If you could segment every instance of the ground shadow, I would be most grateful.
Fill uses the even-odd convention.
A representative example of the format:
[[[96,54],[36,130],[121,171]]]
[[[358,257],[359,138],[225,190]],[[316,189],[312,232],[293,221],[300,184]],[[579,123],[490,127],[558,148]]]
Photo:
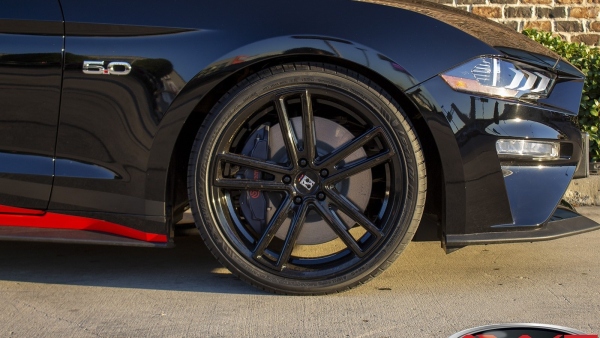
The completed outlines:
[[[222,293],[251,294],[267,294],[246,284],[223,267],[211,254],[198,235],[190,235],[193,231],[185,231],[175,240],[176,248],[166,249],[111,246],[24,242],[0,242],[0,280],[38,283],[164,290]],[[436,224],[421,227],[414,240],[419,241],[435,240]]]
[[[0,280],[40,283],[111,287],[225,293],[248,294],[262,294],[262,292],[248,285],[231,274],[216,261],[198,236],[177,237],[175,249],[163,249],[65,244],[18,242],[0,242]]]

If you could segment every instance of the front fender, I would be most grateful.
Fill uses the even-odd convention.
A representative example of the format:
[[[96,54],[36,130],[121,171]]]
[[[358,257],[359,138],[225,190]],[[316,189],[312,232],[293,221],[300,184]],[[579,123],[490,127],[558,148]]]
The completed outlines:
[[[160,122],[152,146],[148,163],[147,188],[147,198],[153,200],[164,200],[169,163],[178,137],[192,113],[203,114],[207,112],[193,111],[218,85],[244,71],[248,67],[262,62],[292,57],[296,60],[326,58],[330,62],[343,61],[347,64],[359,65],[375,73],[401,91],[405,91],[449,68],[479,55],[501,54],[498,50],[451,25],[405,8],[394,8],[353,1],[316,1],[308,0],[290,16],[281,16],[279,4],[263,0],[256,7],[248,8],[248,12],[227,10],[221,2],[208,4],[210,16],[202,17],[203,26],[210,29],[187,34],[196,38],[188,40],[187,45],[211,47],[204,50],[197,47],[190,48],[192,54],[186,57],[182,74],[189,80],[172,103]],[[221,20],[225,13],[230,16],[227,20]],[[309,9],[315,7],[321,8],[316,12]],[[453,176],[464,177],[461,172]],[[285,33],[274,36],[272,32]],[[195,75],[190,75],[195,67]]]
[[[190,121],[192,114],[206,114],[207,111],[194,110],[203,101],[213,95],[216,87],[232,78],[243,77],[245,70],[253,65],[288,60],[292,58],[299,60],[326,60],[331,63],[355,64],[374,72],[402,90],[415,86],[418,82],[406,69],[392,59],[369,47],[347,40],[331,37],[306,35],[276,37],[252,43],[228,52],[206,66],[192,78],[187,83],[174,100],[160,122],[151,149],[148,165],[147,187],[166,186],[166,173],[176,142],[186,123]],[[153,188],[148,190],[148,200],[163,200],[165,191]]]

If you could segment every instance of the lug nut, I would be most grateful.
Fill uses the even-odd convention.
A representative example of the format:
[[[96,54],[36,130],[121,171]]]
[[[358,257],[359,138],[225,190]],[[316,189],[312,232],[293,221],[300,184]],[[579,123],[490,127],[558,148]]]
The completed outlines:
[[[300,159],[299,161],[299,165],[302,167],[306,167],[308,165],[308,161],[305,159]]]
[[[322,192],[318,192],[317,195],[317,199],[321,201],[323,201],[326,197],[326,195]]]
[[[294,203],[297,204],[301,204],[302,202],[302,197],[298,196],[294,197]]]
[[[282,180],[284,182],[282,183],[288,184],[292,182],[290,181],[292,181],[290,176],[286,175],[287,176],[284,176]]]
[[[329,171],[326,169],[322,169],[320,172],[320,176],[323,177],[327,177],[329,175]]]

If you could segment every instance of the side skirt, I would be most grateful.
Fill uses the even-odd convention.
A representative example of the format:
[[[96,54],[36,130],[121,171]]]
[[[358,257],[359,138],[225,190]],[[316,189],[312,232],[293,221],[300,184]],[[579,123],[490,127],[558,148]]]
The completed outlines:
[[[15,241],[38,242],[84,244],[123,246],[166,248],[175,246],[172,242],[158,243],[146,242],[129,238],[99,232],[75,230],[55,229],[26,227],[0,226],[0,241]]]
[[[166,235],[145,232],[118,224],[92,218],[41,211],[4,206],[0,206],[0,240],[16,240],[62,242],[78,243],[107,244],[135,246],[165,247],[171,245]]]

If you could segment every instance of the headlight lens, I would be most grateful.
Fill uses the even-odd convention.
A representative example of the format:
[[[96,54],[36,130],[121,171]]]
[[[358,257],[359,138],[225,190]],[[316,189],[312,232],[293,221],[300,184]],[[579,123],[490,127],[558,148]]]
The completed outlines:
[[[441,75],[448,85],[455,90],[509,98],[524,99],[538,99],[547,97],[551,90],[557,75],[550,72],[521,63],[498,58],[486,57],[481,57],[470,61],[455,68]]]
[[[530,140],[521,140],[501,139],[496,142],[496,148],[498,155],[521,156],[527,156],[536,159],[559,159],[560,149],[559,143]]]

